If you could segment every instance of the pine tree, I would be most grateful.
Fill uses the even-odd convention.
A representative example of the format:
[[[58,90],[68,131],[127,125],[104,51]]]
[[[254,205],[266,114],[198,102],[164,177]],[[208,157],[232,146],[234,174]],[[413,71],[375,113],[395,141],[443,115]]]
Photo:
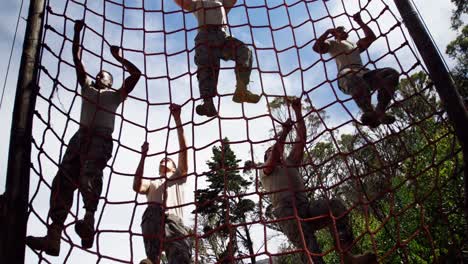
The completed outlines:
[[[246,249],[251,257],[251,262],[255,264],[255,260],[251,236],[247,226],[242,226],[234,227],[233,225],[246,222],[253,217],[256,205],[252,200],[243,197],[251,184],[249,180],[244,178],[239,171],[239,163],[240,161],[230,147],[229,141],[226,137],[222,142],[221,146],[213,146],[212,151],[213,155],[211,159],[206,162],[210,170],[206,175],[209,188],[196,190],[197,209],[194,211],[201,216],[201,225],[205,234],[203,238],[210,248],[214,258],[222,263],[235,263],[234,259],[236,255],[240,255],[244,254],[243,249]],[[241,248],[238,242],[241,242]]]

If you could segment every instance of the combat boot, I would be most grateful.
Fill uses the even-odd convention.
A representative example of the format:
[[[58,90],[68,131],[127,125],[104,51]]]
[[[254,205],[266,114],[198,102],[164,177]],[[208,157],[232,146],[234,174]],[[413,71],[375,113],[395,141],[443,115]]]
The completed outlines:
[[[196,113],[201,116],[203,116],[212,117],[217,115],[217,111],[213,103],[212,99],[210,100],[205,100],[203,104],[197,106],[196,109]]]
[[[232,100],[237,103],[256,103],[260,100],[260,96],[251,92],[247,90],[247,86],[241,82],[237,82],[236,89],[234,94]]]
[[[47,235],[44,237],[38,237],[28,236],[26,239],[26,244],[31,248],[35,250],[39,250],[43,251],[47,254],[53,256],[58,256],[60,251],[60,240],[61,236],[62,228],[52,225],[48,229]]]
[[[94,216],[90,215],[87,214],[84,218],[83,220],[78,220],[75,225],[75,229],[76,233],[80,236],[81,240],[82,247],[86,249],[90,248],[93,246],[94,236],[95,231],[94,228]]]
[[[379,126],[380,125],[380,121],[378,116],[376,112],[374,111],[369,111],[363,113],[360,119],[362,125],[372,127],[370,128],[375,128]]]

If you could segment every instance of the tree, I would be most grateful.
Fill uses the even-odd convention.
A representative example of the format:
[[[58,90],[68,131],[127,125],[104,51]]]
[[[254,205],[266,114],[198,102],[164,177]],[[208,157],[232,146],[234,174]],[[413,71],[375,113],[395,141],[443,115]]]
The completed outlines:
[[[307,153],[301,170],[308,188],[321,187],[321,192],[309,193],[309,198],[313,199],[320,195],[324,195],[329,198],[341,198],[351,210],[352,224],[355,236],[359,239],[353,249],[360,252],[368,250],[377,250],[385,263],[462,263],[464,256],[463,248],[466,243],[463,207],[463,163],[460,145],[457,141],[432,82],[424,72],[417,72],[409,77],[400,80],[396,101],[389,111],[396,116],[396,121],[393,125],[370,129],[355,124],[354,131],[347,134],[329,133],[326,137],[319,130],[324,113],[316,114],[310,105],[307,118],[317,117],[314,127],[316,132],[309,126]],[[318,242],[324,252],[333,249],[333,239],[325,229],[315,232]],[[286,105],[278,98],[271,107],[274,118],[281,120],[289,116]],[[323,258],[328,263],[339,263],[339,256],[333,250]],[[284,255],[278,259],[283,263],[295,263],[294,255]],[[460,45],[466,38],[459,41],[456,52],[466,54],[466,44]],[[281,252],[287,252],[291,245],[282,245]],[[458,80],[458,87],[463,87]]]
[[[465,0],[451,0],[455,5],[455,10],[453,10],[451,19],[452,25],[452,29],[457,30],[461,29],[461,30],[455,40],[451,41],[446,48],[446,52],[451,58],[456,60],[456,64],[452,70],[452,74],[454,77],[456,86],[463,97],[468,97],[468,25],[464,24],[461,18],[464,15],[468,14],[468,2]]]
[[[371,230],[382,230],[373,238],[379,243],[381,252],[396,252],[387,258],[384,262],[395,263],[403,262],[418,263],[434,262],[453,254],[455,259],[460,257],[463,244],[463,221],[462,186],[463,186],[461,149],[453,133],[453,129],[442,110],[441,104],[429,78],[424,73],[420,72],[400,81],[399,90],[400,102],[391,110],[398,120],[390,129],[384,126],[372,131],[364,131],[350,135],[349,139],[340,143],[347,145],[346,149],[350,151],[347,157],[352,166],[351,172],[360,175],[360,184],[353,186],[343,185],[349,189],[342,192],[348,201],[355,201],[360,198],[369,203],[372,213],[366,217],[353,211],[353,224],[355,230],[365,230],[366,226],[371,226]],[[392,248],[401,241],[411,238],[406,247],[393,250]],[[362,244],[369,244],[369,239],[363,239]]]
[[[292,254],[290,253],[286,255],[281,255],[277,258],[277,262],[274,263],[283,264],[295,264],[300,263],[302,262],[301,255],[296,253],[297,254]],[[296,249],[289,243],[285,244],[282,244],[279,249],[280,253],[289,252]]]
[[[460,33],[455,40],[451,41],[448,45],[446,49],[446,53],[452,58],[456,60],[456,64],[452,70],[452,74],[454,77],[456,86],[463,97],[468,97],[468,25],[464,25]]]
[[[255,259],[250,231],[248,226],[242,225],[235,227],[233,225],[245,223],[253,218],[256,205],[253,201],[244,197],[252,182],[241,175],[239,171],[239,163],[240,161],[230,147],[229,141],[226,137],[222,142],[221,146],[214,146],[212,149],[213,156],[207,163],[210,170],[206,175],[209,184],[208,188],[196,190],[197,209],[193,212],[200,214],[202,219],[201,222],[203,229],[205,241],[207,242],[215,260],[224,263],[234,263],[233,259],[236,254],[241,255],[245,253],[244,249],[248,251],[252,263],[255,263]]]
[[[456,9],[454,10],[453,11],[451,19],[452,23],[452,27],[453,29],[457,29],[461,26],[463,25],[463,21],[461,19],[462,15],[467,14],[468,12],[468,2],[464,0],[451,0],[455,5]]]

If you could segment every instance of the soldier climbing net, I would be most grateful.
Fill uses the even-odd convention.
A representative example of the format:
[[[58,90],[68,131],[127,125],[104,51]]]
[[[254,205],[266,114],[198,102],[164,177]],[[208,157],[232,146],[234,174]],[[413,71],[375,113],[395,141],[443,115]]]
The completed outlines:
[[[177,161],[178,146],[176,130],[168,108],[171,102],[182,105],[182,120],[189,152],[189,177],[185,186],[184,223],[190,230],[194,263],[296,263],[299,253],[279,230],[277,223],[285,220],[274,218],[257,172],[245,173],[241,169],[245,160],[262,161],[265,149],[275,142],[281,123],[292,114],[282,99],[291,96],[301,97],[307,128],[306,154],[300,167],[310,200],[339,199],[343,201],[352,219],[352,227],[355,235],[353,253],[374,252],[382,263],[426,263],[438,260],[455,261],[462,256],[465,241],[463,223],[463,169],[461,150],[428,76],[390,0],[373,0],[287,1],[283,0],[239,1],[228,15],[229,32],[247,44],[253,53],[254,59],[250,90],[263,94],[261,101],[256,105],[236,104],[230,100],[235,86],[234,66],[233,62],[222,62],[216,100],[219,117],[209,118],[197,116],[194,107],[200,103],[194,58],[194,39],[197,33],[197,24],[192,14],[183,11],[171,1],[49,0],[46,5],[37,105],[34,118],[28,235],[43,235],[49,221],[47,213],[52,181],[70,138],[78,128],[81,100],[71,54],[74,20],[84,19],[86,24],[82,38],[83,60],[91,77],[102,69],[112,72],[116,88],[127,75],[109,53],[109,45],[121,46],[125,57],[136,64],[143,74],[135,89],[117,111],[113,155],[104,172],[104,185],[96,217],[96,233],[94,247],[83,249],[73,227],[84,214],[80,194],[76,195],[61,238],[61,254],[57,258],[28,249],[26,263],[111,263],[138,263],[145,256],[140,224],[147,200],[132,190],[133,175],[138,164],[141,143],[148,140],[150,148],[144,176],[150,179],[158,177],[158,162],[167,155]],[[399,90],[389,109],[398,119],[394,124],[371,130],[358,124],[359,111],[354,102],[337,88],[336,69],[333,59],[313,53],[311,46],[326,29],[340,25],[345,25],[353,41],[364,35],[350,17],[359,10],[378,38],[370,49],[361,55],[367,68],[394,67],[400,74]],[[315,233],[326,263],[339,263],[340,256],[331,236],[325,229]],[[196,190],[209,190],[216,174],[224,185],[212,201],[199,202]],[[202,214],[199,208],[207,203],[228,206],[207,214]],[[247,182],[242,188],[233,187],[239,177]]]

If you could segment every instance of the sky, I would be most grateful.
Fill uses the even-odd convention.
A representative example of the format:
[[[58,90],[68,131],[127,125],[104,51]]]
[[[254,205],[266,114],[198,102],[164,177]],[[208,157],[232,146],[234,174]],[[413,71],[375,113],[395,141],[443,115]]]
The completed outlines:
[[[330,130],[359,116],[358,110],[353,102],[336,103],[350,98],[336,89],[336,83],[323,83],[336,77],[336,68],[333,61],[324,56],[323,60],[311,50],[313,40],[334,23],[351,28],[349,18],[344,13],[353,14],[367,1],[361,0],[342,1],[338,0],[308,2],[276,0],[238,2],[240,6],[233,9],[228,18],[231,34],[248,44],[255,55],[250,90],[264,95],[257,105],[241,105],[233,103],[229,94],[233,92],[235,84],[232,62],[223,62],[218,85],[220,118],[207,119],[196,115],[193,108],[199,103],[193,47],[196,23],[192,14],[183,15],[172,1],[144,1],[146,13],[139,9],[143,1],[124,1],[128,8],[124,12],[119,5],[107,2],[104,9],[103,1],[88,1],[89,9],[85,13],[79,1],[74,2],[50,0],[54,13],[67,15],[48,15],[48,24],[62,34],[47,31],[45,41],[52,51],[44,51],[42,64],[46,66],[51,78],[42,72],[40,82],[42,98],[38,98],[36,108],[44,120],[51,120],[51,130],[36,116],[34,120],[33,135],[37,143],[48,154],[41,153],[33,146],[32,161],[36,170],[41,171],[43,182],[35,172],[31,173],[31,196],[35,193],[33,204],[34,210],[29,219],[28,235],[45,235],[45,228],[41,221],[47,218],[50,185],[56,170],[55,164],[66,149],[60,142],[66,143],[76,130],[80,107],[74,70],[71,66],[71,41],[64,41],[63,34],[70,40],[73,35],[73,20],[84,18],[87,25],[83,42],[86,49],[84,60],[88,71],[93,77],[101,67],[113,72],[116,86],[120,84],[125,76],[110,55],[108,45],[119,45],[126,49],[123,56],[134,62],[147,76],[141,79],[131,96],[117,111],[123,118],[117,117],[113,136],[119,143],[114,143],[114,155],[104,173],[104,190],[102,194],[108,200],[100,203],[98,228],[102,231],[91,251],[109,257],[137,261],[144,256],[141,236],[109,232],[113,230],[140,232],[140,217],[146,207],[135,203],[145,203],[145,197],[137,197],[131,188],[132,176],[139,159],[139,148],[144,140],[150,143],[150,155],[145,166],[145,177],[152,178],[157,177],[157,163],[167,153],[176,160],[178,148],[176,134],[168,108],[168,102],[182,104],[182,119],[189,148],[189,178],[186,197],[188,205],[184,207],[184,222],[191,227],[194,221],[192,213],[195,186],[205,186],[206,161],[211,157],[211,147],[227,136],[233,143],[232,147],[242,161],[250,159],[260,160],[266,147],[272,143],[273,122],[267,114],[267,103],[277,96],[305,94],[316,109],[324,108],[330,116],[326,125]],[[379,26],[374,22],[369,24],[375,32],[389,34],[377,40],[363,57],[364,62],[375,61],[372,67],[393,66],[401,72],[411,68],[417,59],[411,54],[414,44],[395,51],[396,56],[381,56],[398,47],[408,35],[401,29],[390,30],[400,16],[390,1],[372,0],[363,16],[365,23],[370,17],[378,17]],[[22,8],[18,34],[3,102],[0,109],[0,119],[8,128],[0,140],[0,145],[6,146],[0,151],[0,192],[4,191],[11,120],[27,7]],[[453,6],[449,0],[414,0],[441,53],[456,34],[450,28],[450,17]],[[4,58],[0,64],[0,84],[3,85],[19,7],[18,1],[6,0],[0,10],[0,55]],[[77,263],[85,259],[95,263],[96,255],[63,245],[60,257],[54,258],[44,255],[50,263]],[[73,214],[83,215],[82,202],[75,198]],[[275,251],[283,238],[269,240],[269,250]],[[27,248],[27,263],[38,262],[36,255]],[[74,241],[79,241],[70,225],[64,234]],[[352,131],[350,124],[336,130],[342,133]],[[391,9],[378,16],[384,6],[388,4]],[[55,93],[52,78],[60,82]],[[443,54],[450,68],[455,63]],[[103,258],[100,263],[114,263],[108,258]],[[76,219],[70,216],[65,224],[73,223]],[[106,13],[106,23],[98,14]],[[352,31],[350,39],[357,39],[356,33]],[[259,241],[255,246],[261,251],[263,247]],[[252,230],[264,230],[258,224]],[[116,24],[125,24],[125,31]],[[258,195],[253,195],[251,199],[258,199]],[[278,235],[271,231],[271,237]],[[328,12],[334,19],[327,17]]]

